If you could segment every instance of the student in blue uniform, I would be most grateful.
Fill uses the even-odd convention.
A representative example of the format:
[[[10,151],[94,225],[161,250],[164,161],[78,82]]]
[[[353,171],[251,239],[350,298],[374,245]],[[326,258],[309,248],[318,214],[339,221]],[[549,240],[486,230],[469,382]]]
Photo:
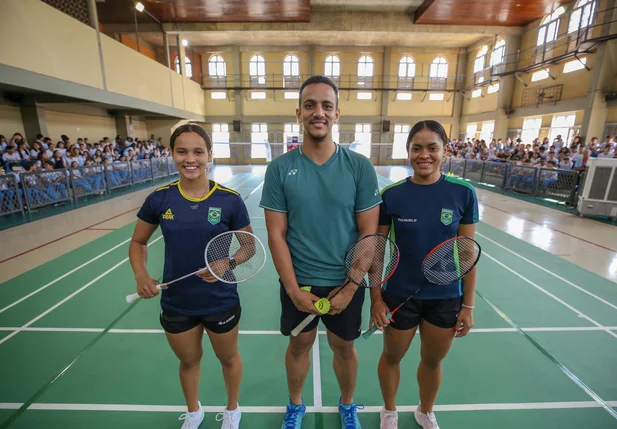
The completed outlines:
[[[207,133],[197,125],[187,124],[176,129],[170,139],[173,158],[181,179],[156,190],[148,196],[138,214],[138,219],[129,249],[130,261],[134,271],[139,295],[147,299],[158,295],[157,282],[147,273],[147,242],[160,225],[165,242],[165,258],[163,282],[170,281],[202,268],[204,264],[204,251],[208,242],[220,233],[231,230],[242,230],[252,232],[249,216],[243,200],[238,193],[207,178],[206,166],[212,157],[212,142]],[[160,320],[171,348],[180,360],[180,379],[189,412],[180,417],[184,422],[182,429],[197,429],[204,419],[204,413],[198,398],[203,335],[205,329],[215,353],[221,364],[227,389],[228,403],[222,418],[222,429],[238,429],[241,415],[238,400],[242,371],[242,361],[237,347],[238,337],[238,323],[242,312],[236,285],[217,281],[207,270],[196,276],[175,283],[162,292]]]
[[[427,120],[416,123],[408,135],[407,148],[410,164],[414,172],[413,176],[389,186],[382,191],[379,232],[394,237],[400,251],[400,259],[397,269],[388,281],[385,292],[378,288],[371,290],[371,324],[384,331],[384,346],[378,367],[378,374],[384,400],[384,407],[381,412],[381,429],[397,429],[396,394],[400,379],[400,363],[407,351],[419,326],[421,333],[421,359],[417,373],[420,397],[420,403],[415,413],[416,422],[425,429],[439,429],[433,411],[442,376],[441,363],[446,356],[455,337],[464,337],[473,326],[473,315],[476,272],[475,268],[460,282],[444,286],[430,285],[422,274],[421,263],[430,250],[445,240],[460,235],[475,237],[475,225],[478,221],[478,202],[473,187],[465,181],[442,175],[440,169],[448,140],[445,130],[439,122]],[[423,287],[416,296],[398,310],[392,321],[387,320],[387,312],[397,307],[420,287]]]
[[[291,337],[286,355],[287,380],[290,397],[282,429],[300,429],[306,409],[302,397],[302,390],[310,365],[310,351],[316,337],[318,323],[321,318],[326,328],[328,342],[333,352],[333,366],[341,392],[339,410],[343,429],[360,429],[353,399],[358,363],[354,342],[360,334],[362,309],[366,291],[351,283],[332,299],[329,313],[313,321],[296,337],[290,336],[291,331],[310,313],[319,314],[314,305],[320,298],[331,296],[336,288],[345,283],[344,256],[347,248],[359,238],[377,232],[380,198],[375,170],[369,159],[362,155],[341,147],[333,141],[331,128],[339,120],[338,89],[331,79],[323,76],[312,76],[302,84],[299,95],[300,101],[296,114],[304,129],[303,142],[300,146],[273,160],[268,167],[260,206],[264,208],[269,243],[274,263],[280,277],[281,317],[281,334]],[[311,291],[300,289],[311,286]]]

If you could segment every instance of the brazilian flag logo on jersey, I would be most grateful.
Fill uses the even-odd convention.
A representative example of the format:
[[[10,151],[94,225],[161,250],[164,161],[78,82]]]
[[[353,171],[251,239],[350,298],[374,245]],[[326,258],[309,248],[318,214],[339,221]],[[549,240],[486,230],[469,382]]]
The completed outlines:
[[[222,211],[221,208],[214,208],[210,207],[208,213],[208,220],[212,225],[216,225],[220,222],[221,214]]]
[[[444,225],[448,226],[452,223],[453,215],[453,211],[451,210],[446,209],[442,209],[441,214],[441,221]]]

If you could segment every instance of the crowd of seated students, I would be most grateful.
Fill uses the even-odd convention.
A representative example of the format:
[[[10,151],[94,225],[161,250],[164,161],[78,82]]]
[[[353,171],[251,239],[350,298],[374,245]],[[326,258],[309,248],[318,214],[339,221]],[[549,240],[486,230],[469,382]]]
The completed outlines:
[[[39,134],[34,142],[30,143],[19,133],[14,133],[10,140],[0,134],[0,175],[13,175],[16,179],[17,183],[21,183],[22,173],[45,172],[39,175],[25,175],[27,196],[20,185],[18,190],[19,196],[26,207],[29,200],[35,206],[51,204],[59,205],[70,197],[70,191],[79,194],[101,194],[105,191],[104,178],[105,171],[111,186],[118,186],[130,179],[130,172],[126,162],[148,159],[170,157],[170,150],[163,145],[160,138],[156,141],[153,136],[146,141],[129,137],[124,140],[118,135],[113,141],[106,137],[93,144],[86,138],[78,138],[74,144],[69,136],[63,135],[55,145],[50,138]],[[14,211],[18,204],[17,195],[6,180],[0,180],[0,213]],[[149,172],[148,168],[142,168],[139,164],[133,168],[133,176],[147,176]],[[69,175],[72,180],[72,188],[69,188]]]
[[[493,140],[487,145],[484,140],[475,139],[451,141],[447,148],[447,156],[462,159],[488,161],[485,168],[492,174],[499,176],[505,174],[503,168],[500,168],[498,163],[507,163],[509,167],[504,184],[507,188],[528,193],[545,194],[557,193],[561,195],[567,194],[577,187],[577,179],[565,171],[585,171],[589,158],[617,158],[617,143],[613,137],[607,136],[603,142],[599,143],[597,138],[592,138],[587,146],[576,135],[568,146],[559,134],[551,144],[548,138],[544,138],[542,142],[537,138],[531,143],[525,144],[519,138],[515,141],[509,138],[504,143],[501,139]]]
[[[459,158],[499,162],[508,162],[521,165],[579,171],[584,171],[588,158],[617,158],[617,139],[607,135],[603,143],[599,143],[596,137],[592,138],[587,146],[581,141],[580,137],[575,136],[567,146],[559,134],[551,144],[548,138],[544,138],[542,142],[537,138],[530,144],[525,144],[519,138],[515,141],[509,138],[504,143],[501,139],[493,140],[487,145],[485,140],[476,139],[472,140],[468,138],[466,143],[461,140],[451,142],[447,150],[447,156]]]

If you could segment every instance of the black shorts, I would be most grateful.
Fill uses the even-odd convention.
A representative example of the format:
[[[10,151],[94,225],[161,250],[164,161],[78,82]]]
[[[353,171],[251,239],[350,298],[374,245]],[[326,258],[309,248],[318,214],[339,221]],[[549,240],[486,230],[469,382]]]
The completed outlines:
[[[361,333],[362,317],[362,309],[366,292],[365,288],[358,288],[348,306],[340,313],[336,315],[324,315],[314,319],[302,332],[309,332],[316,328],[321,318],[328,330],[340,338],[346,341],[351,341],[357,339]],[[285,336],[289,336],[292,330],[306,318],[310,314],[299,311],[296,307],[280,281],[280,298],[282,307],[281,320],[281,333]],[[310,292],[320,298],[327,297],[333,289],[332,287],[312,287]]]
[[[201,324],[209,331],[218,334],[226,333],[234,329],[239,322],[241,315],[241,307],[239,303],[238,305],[229,309],[216,313],[198,316],[185,315],[174,311],[166,310],[161,309],[160,318],[160,323],[166,332],[172,334],[178,334],[189,330]]]
[[[389,326],[399,330],[408,330],[414,328],[419,325],[420,321],[424,320],[431,324],[441,328],[454,328],[460,311],[462,307],[462,297],[451,299],[411,299],[400,308],[395,314]],[[385,291],[382,296],[389,309],[392,310],[399,306],[407,298],[387,294]]]

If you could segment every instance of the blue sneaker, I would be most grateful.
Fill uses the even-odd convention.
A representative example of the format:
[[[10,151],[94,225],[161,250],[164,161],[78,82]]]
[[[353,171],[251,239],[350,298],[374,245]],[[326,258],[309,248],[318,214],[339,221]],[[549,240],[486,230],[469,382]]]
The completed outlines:
[[[342,398],[339,401],[339,405],[338,409],[341,417],[342,427],[344,429],[361,429],[361,425],[357,416],[356,409],[364,409],[364,406],[353,403],[349,405],[340,403]]]
[[[302,405],[295,405],[290,402],[287,406],[286,413],[281,429],[301,429],[302,421],[306,411],[306,407],[302,399]]]

